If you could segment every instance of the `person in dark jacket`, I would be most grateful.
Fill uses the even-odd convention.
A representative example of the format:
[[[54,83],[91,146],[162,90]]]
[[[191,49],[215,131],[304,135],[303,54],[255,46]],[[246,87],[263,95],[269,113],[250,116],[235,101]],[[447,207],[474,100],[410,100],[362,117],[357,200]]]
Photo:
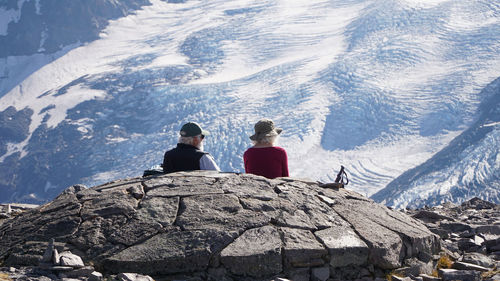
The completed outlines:
[[[246,150],[243,156],[245,172],[266,177],[271,179],[279,177],[289,177],[287,153],[286,153],[285,149],[274,145],[277,137],[282,132],[281,128],[276,127],[273,121],[269,119],[262,119],[254,125],[255,133],[250,138],[253,142],[254,145]]]
[[[203,140],[209,133],[202,129],[200,125],[194,122],[188,122],[182,126],[178,143],[176,147],[165,152],[162,166],[164,173],[169,173],[181,171],[202,170],[213,170],[220,171],[213,157],[207,152],[203,151]]]

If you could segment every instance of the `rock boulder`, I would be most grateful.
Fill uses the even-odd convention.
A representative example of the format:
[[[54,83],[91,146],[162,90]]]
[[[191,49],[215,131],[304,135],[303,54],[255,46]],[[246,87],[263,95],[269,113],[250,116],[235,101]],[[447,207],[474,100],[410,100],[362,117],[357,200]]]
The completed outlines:
[[[326,189],[313,182],[290,178],[268,179],[254,175],[197,171],[121,180],[90,188],[69,188],[51,202],[0,221],[0,266],[36,265],[41,261],[50,241],[54,238],[53,247],[60,253],[70,251],[81,256],[85,264],[90,263],[101,272],[109,274],[131,272],[164,278],[179,279],[193,277],[209,280],[231,280],[302,276],[322,279],[337,272],[351,272],[345,275],[357,279],[362,274],[381,275],[401,266],[406,260],[435,255],[439,249],[439,237],[431,232],[420,222],[398,211],[391,210],[347,189]]]

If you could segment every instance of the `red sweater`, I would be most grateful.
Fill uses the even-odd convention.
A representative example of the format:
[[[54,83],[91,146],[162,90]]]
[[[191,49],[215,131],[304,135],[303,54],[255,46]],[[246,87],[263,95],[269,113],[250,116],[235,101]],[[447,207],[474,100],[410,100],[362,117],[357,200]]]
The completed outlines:
[[[289,177],[287,156],[286,152],[283,148],[279,147],[265,147],[259,148],[251,147],[245,151],[243,156],[245,169],[245,172],[257,175],[260,175],[270,179],[278,177]]]

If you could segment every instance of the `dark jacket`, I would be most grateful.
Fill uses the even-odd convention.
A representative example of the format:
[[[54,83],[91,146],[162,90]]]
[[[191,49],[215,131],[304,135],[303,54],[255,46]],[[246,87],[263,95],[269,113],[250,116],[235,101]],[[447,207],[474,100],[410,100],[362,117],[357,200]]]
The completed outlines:
[[[172,149],[168,151],[164,154],[163,167],[164,173],[170,173],[174,172],[183,171],[200,170],[200,160],[203,155],[209,153],[201,151],[194,146],[180,143],[178,143],[176,148]]]

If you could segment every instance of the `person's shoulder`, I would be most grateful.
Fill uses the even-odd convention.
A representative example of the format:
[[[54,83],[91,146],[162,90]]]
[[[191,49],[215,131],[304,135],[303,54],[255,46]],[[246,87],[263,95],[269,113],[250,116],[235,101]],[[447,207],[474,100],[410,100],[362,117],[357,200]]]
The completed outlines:
[[[278,146],[273,146],[274,149],[279,151],[287,153],[285,152],[287,151],[283,148]]]
[[[173,152],[175,150],[176,150],[175,146],[174,148],[168,149],[165,153],[165,154],[169,154]]]
[[[245,153],[258,150],[260,148],[250,147],[246,149],[245,152]]]
[[[244,153],[243,154],[244,156],[249,154],[253,152],[250,151],[254,150],[251,146],[250,148],[246,149]]]

